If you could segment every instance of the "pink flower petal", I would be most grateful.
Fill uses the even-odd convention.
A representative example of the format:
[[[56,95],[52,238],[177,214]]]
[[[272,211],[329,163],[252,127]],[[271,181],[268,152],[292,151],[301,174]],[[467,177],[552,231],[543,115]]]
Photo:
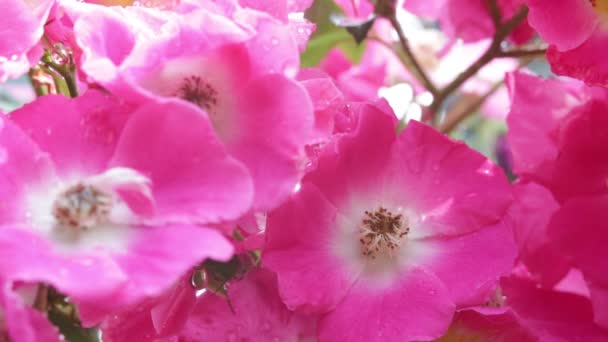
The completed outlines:
[[[514,163],[514,170],[517,174],[529,176],[531,174],[536,178],[546,181],[550,177],[552,164],[558,154],[555,129],[557,129],[561,119],[565,117],[574,107],[582,102],[583,94],[567,83],[552,79],[546,80],[522,73],[513,73],[508,75],[508,81],[512,100],[511,109],[507,119],[509,127],[508,140],[512,151]],[[559,97],[554,94],[561,94]]]
[[[606,131],[608,127],[608,119],[605,114],[608,104],[607,100],[591,100],[571,111],[568,120],[562,126],[559,145],[559,156],[556,160],[552,183],[552,190],[560,200],[574,196],[600,194],[606,194],[606,175],[608,171],[608,155],[606,155],[606,144],[608,144],[608,135]]]
[[[587,298],[568,293],[562,293],[544,289],[539,289],[532,281],[510,277],[502,281],[501,287],[507,298],[507,303],[520,319],[522,325],[526,327],[538,337],[540,341],[569,341],[578,340],[599,342],[608,339],[608,333],[593,323],[593,315],[591,305]]]
[[[88,75],[92,75],[98,81],[106,81],[114,79],[119,71],[119,67],[135,47],[136,36],[131,26],[114,10],[100,8],[95,11],[81,15],[76,21],[74,25],[74,29],[77,45],[83,49],[83,57],[81,67]]]
[[[404,272],[401,278],[388,289],[369,288],[362,282],[357,282],[350,290],[348,295],[338,306],[335,310],[329,313],[321,320],[319,328],[319,341],[334,341],[338,340],[351,341],[402,341],[431,340],[439,337],[446,332],[454,313],[455,306],[451,301],[447,291],[439,279],[419,268],[412,268]]]
[[[280,75],[268,75],[251,82],[244,91],[239,102],[240,106],[235,112],[234,133],[226,139],[228,151],[247,166],[253,178],[255,191],[254,204],[256,210],[266,210],[274,208],[290,194],[303,173],[304,156],[303,147],[310,140],[312,127],[312,105],[305,91],[294,82]]]
[[[596,286],[596,284],[591,283],[589,287],[590,287],[590,291],[594,314],[594,321],[600,326],[605,329],[608,329],[608,283],[603,286]]]
[[[550,288],[563,278],[570,268],[570,264],[563,254],[561,249],[552,242],[547,233],[547,227],[554,213],[559,209],[559,205],[549,190],[535,183],[518,183],[513,187],[516,199],[509,211],[509,215],[512,221],[516,240],[519,248],[519,258],[526,266],[531,273],[538,277],[540,283]],[[553,260],[548,264],[546,260]]]
[[[297,196],[269,215],[267,227],[267,242],[263,262],[264,266],[278,273],[279,291],[283,300],[288,308],[302,310],[306,312],[321,312],[333,309],[340,302],[356,279],[360,270],[348,270],[344,264],[334,255],[328,246],[333,238],[333,226],[339,215],[334,207],[312,186],[304,186],[300,191]]]
[[[566,202],[558,212],[553,216],[548,229],[549,236],[557,242],[561,252],[571,256],[575,265],[583,272],[587,281],[602,284],[608,284],[608,275],[605,271],[605,266],[608,262],[608,249],[603,246],[608,239],[608,196],[603,196],[583,197],[575,198]]]
[[[485,309],[473,308],[457,312],[449,331],[440,341],[466,341],[470,340],[491,341],[498,341],[505,342],[509,341],[528,342],[534,342],[539,340],[529,329],[522,325],[517,316],[511,310],[496,310],[495,312]]]
[[[27,217],[27,210],[23,200],[27,193],[26,184],[32,185],[42,180],[55,178],[55,169],[49,155],[42,152],[34,142],[23,132],[9,120],[0,115],[0,213],[0,222],[4,223],[13,222],[23,222]]]
[[[441,279],[444,284],[448,284],[450,298],[460,307],[479,305],[487,301],[497,286],[500,276],[508,274],[513,266],[517,251],[512,236],[511,226],[504,224],[499,224],[492,227],[488,227],[472,233],[455,237],[423,240],[421,243],[438,252],[425,266]]]
[[[55,164],[60,177],[69,177],[75,174],[84,175],[102,172],[106,167],[115,147],[125,122],[131,109],[127,106],[120,104],[115,98],[97,91],[90,90],[84,95],[75,99],[70,99],[60,95],[52,95],[41,97],[35,101],[10,114],[10,118],[19,126],[37,143],[41,150],[49,154]]]
[[[228,296],[235,312],[231,311],[226,298],[208,292],[201,296],[184,330],[180,335],[180,341],[218,341],[245,340],[253,342],[260,342],[276,340],[285,341],[303,341],[312,340],[315,333],[316,319],[289,311],[281,301],[278,295],[274,274],[264,270],[253,270],[244,279],[232,282],[228,288]]]
[[[551,65],[551,70],[556,74],[579,79],[590,85],[608,86],[608,68],[604,62],[608,56],[603,48],[608,41],[608,30],[602,27],[600,27],[593,32],[588,39],[584,41],[581,45],[573,49],[561,52],[555,45],[550,46],[547,52],[547,59]]]
[[[484,157],[461,142],[453,141],[429,127],[412,120],[399,138],[400,148],[395,150],[398,166],[390,172],[397,172],[401,175],[393,177],[398,182],[392,186],[400,186],[400,194],[423,218],[425,230],[421,235],[463,234],[480,228],[498,223],[504,215],[511,201],[511,194],[508,182],[502,170]]]
[[[50,10],[54,3],[54,0],[7,0],[0,3],[0,12],[3,16],[3,20],[0,23],[0,81],[4,81],[8,78],[14,78],[26,73],[31,65],[38,61],[29,61],[27,56],[28,52],[38,44],[43,34],[43,27],[47,19]]]
[[[157,206],[157,214],[161,219],[174,220],[192,220],[200,222],[213,222],[236,218],[249,210],[253,190],[248,173],[242,165],[227,155],[217,138],[207,118],[189,104],[175,101],[162,104],[150,102],[133,113],[123,132],[110,165],[130,167],[139,171],[150,177]]]
[[[212,229],[194,226],[180,225],[168,225],[161,227],[141,227],[136,229],[126,252],[116,255],[117,262],[125,272],[130,275],[130,280],[133,292],[139,295],[157,295],[163,290],[169,287],[177,277],[196,264],[208,258],[220,261],[226,261],[232,256],[233,246],[220,233]]]
[[[554,1],[550,0],[526,0],[529,10],[529,17],[530,25],[535,28],[541,37],[546,41],[557,46],[560,51],[573,49],[585,41],[592,33],[598,25],[600,20],[598,14],[594,12],[593,8],[589,1],[569,0]],[[560,19],[566,12],[569,20],[565,21]]]
[[[126,275],[107,255],[91,253],[82,253],[76,256],[58,253],[50,242],[29,232],[27,227],[21,227],[3,226],[0,230],[0,251],[4,262],[0,263],[0,273],[10,278],[30,283],[42,282],[52,285],[60,291],[69,294],[76,303],[94,301],[100,298],[107,298],[123,285],[126,279]]]
[[[4,327],[1,330],[7,330],[11,340],[27,342],[37,342],[41,341],[50,342],[54,341],[58,342],[63,340],[60,336],[58,329],[47,319],[46,315],[31,308],[26,305],[15,290],[14,290],[9,282],[3,282],[2,291],[2,310]]]

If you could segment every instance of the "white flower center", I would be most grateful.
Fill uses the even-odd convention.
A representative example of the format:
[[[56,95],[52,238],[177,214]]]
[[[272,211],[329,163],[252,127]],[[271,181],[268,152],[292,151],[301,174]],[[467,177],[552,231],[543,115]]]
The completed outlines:
[[[98,175],[78,179],[62,186],[54,193],[51,209],[54,228],[76,231],[81,230],[87,230],[110,224],[127,224],[130,219],[125,216],[122,209],[126,208],[137,216],[136,203],[125,202],[120,196],[120,192],[136,193],[142,199],[152,205],[154,201],[150,187],[150,179],[131,169],[118,167],[110,169]]]
[[[108,222],[112,206],[112,195],[105,192],[90,184],[78,183],[61,192],[53,204],[53,214],[58,224],[62,226],[77,229],[88,229]]]
[[[65,252],[79,252],[102,248],[119,252],[125,250],[131,231],[128,227],[142,223],[150,216],[154,214],[155,206],[150,180],[136,170],[122,167],[115,167],[96,175],[80,177],[76,175],[60,179],[52,177],[44,180],[30,188],[25,199],[26,212],[25,216],[32,230],[53,242],[56,247]]]

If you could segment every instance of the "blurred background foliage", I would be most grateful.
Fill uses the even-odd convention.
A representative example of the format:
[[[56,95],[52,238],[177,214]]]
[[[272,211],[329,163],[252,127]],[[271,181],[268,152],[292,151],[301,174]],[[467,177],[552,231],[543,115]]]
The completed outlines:
[[[365,41],[361,44],[357,44],[351,34],[344,29],[335,25],[330,17],[335,16],[344,15],[343,11],[333,0],[315,0],[310,8],[305,13],[305,17],[317,26],[316,30],[309,41],[306,49],[301,56],[301,63],[302,67],[312,67],[318,65],[322,59],[332,48],[337,47],[354,63],[359,62],[365,50]]]

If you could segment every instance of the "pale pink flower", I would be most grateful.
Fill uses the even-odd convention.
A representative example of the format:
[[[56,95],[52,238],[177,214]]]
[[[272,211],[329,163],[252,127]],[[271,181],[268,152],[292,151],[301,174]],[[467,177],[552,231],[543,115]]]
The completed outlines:
[[[273,18],[261,12],[239,12],[258,30],[252,38],[229,18],[199,8],[179,23],[174,34],[157,42],[132,46],[137,37],[127,38],[131,28],[128,22],[108,12],[79,18],[75,26],[83,50],[90,52],[95,58],[84,62],[83,67],[88,74],[117,95],[131,102],[144,103],[152,99],[167,101],[178,98],[185,105],[198,111],[204,120],[208,120],[230,154],[246,166],[254,182],[254,210],[265,210],[275,207],[286,198],[302,175],[305,163],[304,146],[312,137],[313,115],[311,102],[304,88],[283,74],[297,71],[298,51],[290,33]],[[195,14],[203,21],[195,21]],[[124,48],[119,48],[124,41]]]

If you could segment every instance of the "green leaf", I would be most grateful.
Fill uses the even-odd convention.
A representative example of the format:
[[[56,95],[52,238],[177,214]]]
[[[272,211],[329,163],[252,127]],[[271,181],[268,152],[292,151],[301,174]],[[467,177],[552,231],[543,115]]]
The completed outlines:
[[[361,58],[365,49],[365,44],[357,44],[352,36],[344,29],[334,25],[330,18],[333,15],[344,14],[341,8],[331,0],[315,0],[312,6],[306,11],[305,16],[307,19],[316,24],[317,28],[310,40],[305,51],[301,54],[301,63],[302,67],[309,67],[316,66],[327,54],[332,48],[337,47],[344,52],[353,63],[357,63]]]

